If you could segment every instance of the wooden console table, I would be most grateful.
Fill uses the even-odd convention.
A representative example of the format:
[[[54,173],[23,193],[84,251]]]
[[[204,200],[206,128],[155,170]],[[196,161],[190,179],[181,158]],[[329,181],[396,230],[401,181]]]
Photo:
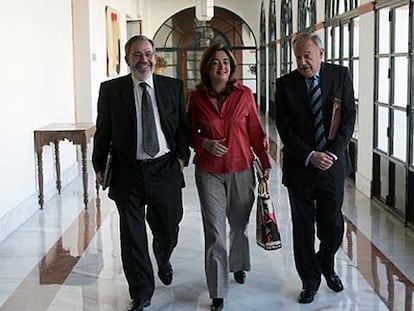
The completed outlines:
[[[97,129],[93,123],[52,123],[34,131],[34,140],[35,150],[37,157],[38,178],[39,192],[38,201],[41,209],[43,208],[44,202],[42,150],[44,145],[54,144],[55,150],[55,162],[57,179],[56,182],[57,189],[59,194],[61,193],[61,175],[59,149],[59,141],[67,139],[76,145],[81,145],[82,163],[83,193],[85,208],[87,207],[88,199],[88,184],[87,161],[87,145]]]

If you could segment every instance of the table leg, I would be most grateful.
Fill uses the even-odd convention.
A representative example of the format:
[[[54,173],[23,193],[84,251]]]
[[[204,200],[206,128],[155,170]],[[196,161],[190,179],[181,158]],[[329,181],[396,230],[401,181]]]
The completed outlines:
[[[96,178],[95,179],[95,185],[96,195],[98,199],[99,197],[99,191],[100,185]]]
[[[88,183],[87,164],[87,147],[86,142],[81,144],[82,165],[82,179],[83,177],[84,200],[85,208],[87,208],[88,200]]]
[[[59,145],[59,141],[57,140],[54,141],[55,151],[55,165],[57,178],[56,182],[56,186],[59,194],[61,194],[61,188],[62,190],[61,181],[61,177],[60,160]]]
[[[44,202],[43,185],[43,173],[42,154],[42,148],[39,149],[41,150],[37,150],[37,156],[38,176],[38,183],[39,189],[38,202],[41,210],[42,209],[43,209]]]

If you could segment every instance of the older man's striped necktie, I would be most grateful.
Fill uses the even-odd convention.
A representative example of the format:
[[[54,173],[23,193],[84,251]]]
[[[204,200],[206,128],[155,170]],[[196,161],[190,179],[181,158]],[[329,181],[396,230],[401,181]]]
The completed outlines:
[[[314,118],[314,146],[315,150],[322,150],[326,143],[326,141],[322,116],[322,98],[321,88],[317,77],[314,76],[310,78],[311,82],[309,89],[309,98],[311,105]]]

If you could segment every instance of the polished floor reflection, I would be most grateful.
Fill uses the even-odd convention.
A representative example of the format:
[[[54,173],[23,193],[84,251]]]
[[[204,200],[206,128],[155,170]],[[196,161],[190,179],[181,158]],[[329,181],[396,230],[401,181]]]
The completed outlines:
[[[81,180],[80,178],[46,203],[44,209],[38,211],[16,231],[0,244],[0,311],[23,310],[41,311],[46,310],[99,310],[103,311],[127,310],[129,299],[120,259],[118,217],[114,204],[102,193],[90,202],[87,210],[83,209]],[[347,185],[344,209],[346,217],[346,231],[342,248],[337,257],[336,269],[345,286],[345,290],[340,293],[331,292],[323,281],[315,301],[308,305],[300,305],[296,301],[301,285],[295,270],[293,260],[290,215],[285,187],[281,186],[280,170],[276,151],[271,178],[271,191],[281,228],[283,248],[273,251],[264,251],[255,244],[255,222],[252,216],[249,230],[252,265],[245,284],[241,285],[231,279],[229,295],[225,302],[225,310],[239,311],[252,310],[414,310],[413,300],[414,294],[414,234],[391,215],[355,190],[351,184]],[[192,166],[185,170],[187,186],[184,191],[184,206],[185,212],[178,245],[173,255],[174,279],[171,286],[165,287],[156,277],[156,290],[150,306],[145,311],[165,310],[178,311],[209,310],[210,301],[206,287],[203,265],[203,243],[201,219]]]

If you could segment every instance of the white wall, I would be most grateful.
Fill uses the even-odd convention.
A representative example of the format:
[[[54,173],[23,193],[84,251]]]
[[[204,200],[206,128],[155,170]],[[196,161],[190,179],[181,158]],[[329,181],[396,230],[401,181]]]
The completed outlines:
[[[137,15],[137,0],[116,0],[110,1],[98,0],[43,0],[40,5],[39,1],[21,0],[19,1],[3,1],[0,13],[0,36],[2,40],[0,56],[4,70],[0,78],[0,146],[2,150],[0,160],[1,183],[0,192],[0,242],[38,208],[37,199],[36,157],[34,152],[33,131],[49,123],[56,122],[94,121],[96,117],[96,99],[100,82],[106,79],[105,20],[105,5],[110,5],[121,13],[121,40],[125,41],[125,22],[126,14],[133,17]],[[62,178],[65,185],[78,175],[78,166],[75,149],[70,142],[60,142]],[[44,179],[46,200],[56,193],[54,177],[54,158],[52,146],[45,146],[43,150]],[[82,21],[84,27],[77,28],[72,23],[72,1],[75,15],[73,20]],[[96,54],[96,62],[91,61],[92,52]],[[122,67],[124,74],[127,67]],[[74,81],[76,76],[78,80],[75,85]]]
[[[358,153],[356,179],[356,187],[367,196],[371,197],[372,167],[373,155],[372,155],[374,119],[373,115],[374,111],[373,107],[374,99],[374,71],[375,65],[374,61],[375,43],[373,34],[375,33],[375,15],[373,11],[360,17],[360,35],[359,84],[359,112],[358,116],[359,120],[358,143]]]
[[[105,20],[105,6],[107,5],[119,12],[120,18],[121,54],[121,70],[120,75],[128,73],[128,68],[124,60],[124,46],[127,40],[126,29],[126,23],[127,15],[132,18],[136,18],[138,15],[138,0],[90,0],[90,49],[89,53],[92,60],[92,54],[94,54],[96,60],[91,62],[91,87],[92,119],[94,122],[96,119],[96,103],[98,95],[100,83],[101,82],[110,78],[106,76],[106,43]],[[74,0],[82,2],[87,0]]]
[[[4,69],[0,78],[0,105],[1,109],[0,120],[0,145],[2,150],[0,165],[1,178],[0,197],[0,240],[7,230],[8,216],[12,209],[30,197],[35,199],[36,195],[35,160],[33,138],[33,130],[53,121],[74,121],[74,115],[71,10],[70,0],[44,0],[40,6],[29,0],[3,2],[0,14],[0,36],[2,40],[0,55]],[[45,148],[44,157],[45,181],[49,181],[53,177],[51,148]],[[66,152],[66,146],[62,143],[62,170],[66,169],[73,163],[74,152]],[[31,208],[37,208],[34,204]]]

